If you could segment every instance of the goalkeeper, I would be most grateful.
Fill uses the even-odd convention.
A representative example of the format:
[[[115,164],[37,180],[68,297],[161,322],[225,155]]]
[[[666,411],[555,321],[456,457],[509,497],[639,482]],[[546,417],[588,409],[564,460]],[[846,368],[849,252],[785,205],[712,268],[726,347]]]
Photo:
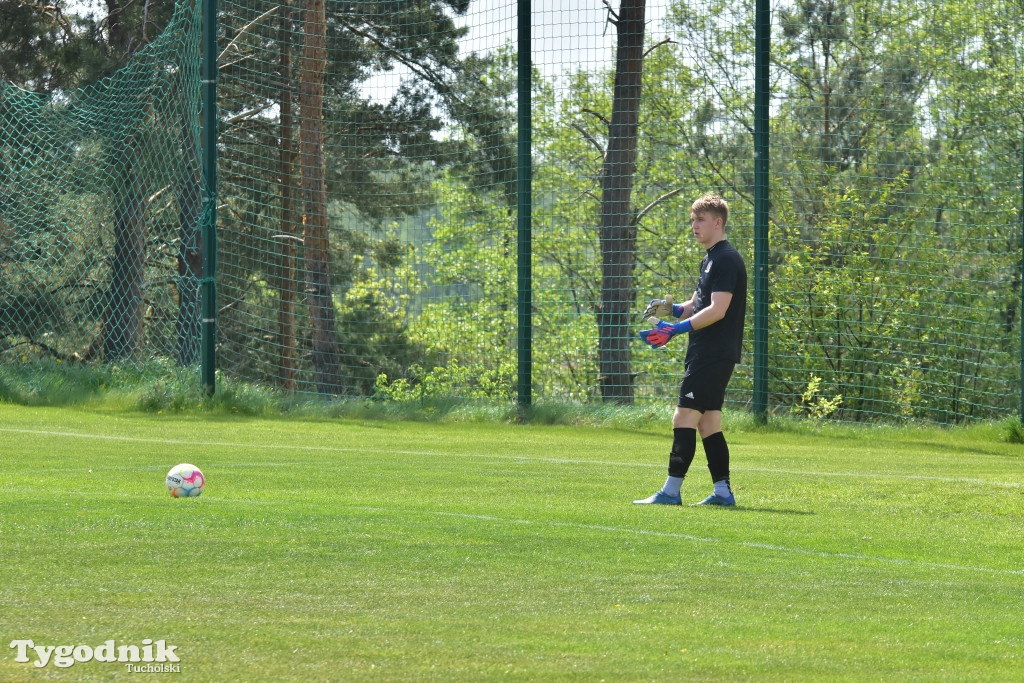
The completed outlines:
[[[735,498],[730,486],[729,451],[722,429],[722,411],[726,388],[736,363],[740,360],[745,317],[747,281],[745,264],[739,252],[725,239],[728,205],[720,196],[708,194],[697,199],[690,208],[693,237],[708,251],[701,262],[697,288],[690,300],[682,304],[673,304],[671,297],[652,301],[644,315],[656,326],[640,333],[641,338],[654,348],[661,348],[676,335],[689,333],[684,374],[679,391],[678,403],[673,416],[673,442],[669,458],[668,477],[662,489],[646,499],[633,501],[637,504],[681,505],[680,488],[695,455],[696,437],[699,431],[715,491],[697,505],[735,506]],[[670,315],[682,321],[674,324],[655,319]]]

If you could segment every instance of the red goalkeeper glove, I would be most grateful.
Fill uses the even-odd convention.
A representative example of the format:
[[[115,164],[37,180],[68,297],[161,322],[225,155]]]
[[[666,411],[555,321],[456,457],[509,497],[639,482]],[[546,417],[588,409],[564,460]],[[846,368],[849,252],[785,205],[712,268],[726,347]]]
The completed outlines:
[[[668,323],[658,320],[655,328],[647,330],[641,331],[639,335],[641,339],[655,349],[663,347],[675,336],[679,334],[691,332],[693,329],[689,319],[673,324]]]

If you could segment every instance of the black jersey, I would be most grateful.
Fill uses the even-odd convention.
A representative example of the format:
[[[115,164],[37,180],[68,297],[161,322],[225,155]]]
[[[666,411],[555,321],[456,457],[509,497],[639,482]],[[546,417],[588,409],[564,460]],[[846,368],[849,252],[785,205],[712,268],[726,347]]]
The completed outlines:
[[[688,367],[718,361],[740,362],[741,356],[747,293],[747,278],[744,260],[737,250],[725,239],[710,247],[701,264],[693,315],[710,305],[712,292],[732,292],[732,299],[724,317],[712,325],[691,332],[685,362]]]

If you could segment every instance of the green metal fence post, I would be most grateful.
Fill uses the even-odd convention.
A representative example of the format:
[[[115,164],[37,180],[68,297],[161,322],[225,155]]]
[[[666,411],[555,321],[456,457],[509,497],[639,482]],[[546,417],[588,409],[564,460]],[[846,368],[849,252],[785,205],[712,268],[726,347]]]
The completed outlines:
[[[770,0],[756,0],[755,11],[755,91],[754,114],[754,345],[753,412],[760,421],[767,421],[768,292],[769,214],[769,116],[770,90],[769,71],[771,21],[770,10]]]
[[[517,323],[517,388],[518,404],[524,408],[532,403],[532,334],[533,330],[532,311],[532,119],[531,111],[532,103],[531,6],[530,0],[518,0],[518,73],[517,77],[518,99],[517,133],[518,141],[517,166],[517,293],[518,316]]]
[[[203,204],[203,220],[201,228],[203,271],[201,281],[201,380],[204,393],[211,395],[216,391],[216,319],[217,315],[216,288],[217,247],[216,240],[217,208],[217,20],[217,0],[203,0],[203,56],[201,73],[202,85]]]

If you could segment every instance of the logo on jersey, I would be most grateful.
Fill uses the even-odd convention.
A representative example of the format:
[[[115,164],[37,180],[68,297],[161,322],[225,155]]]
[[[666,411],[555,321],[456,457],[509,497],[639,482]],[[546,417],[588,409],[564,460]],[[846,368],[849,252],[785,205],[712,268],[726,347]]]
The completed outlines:
[[[710,273],[711,268],[713,263],[713,261],[709,259],[707,263],[706,267],[704,271],[706,273]]]

